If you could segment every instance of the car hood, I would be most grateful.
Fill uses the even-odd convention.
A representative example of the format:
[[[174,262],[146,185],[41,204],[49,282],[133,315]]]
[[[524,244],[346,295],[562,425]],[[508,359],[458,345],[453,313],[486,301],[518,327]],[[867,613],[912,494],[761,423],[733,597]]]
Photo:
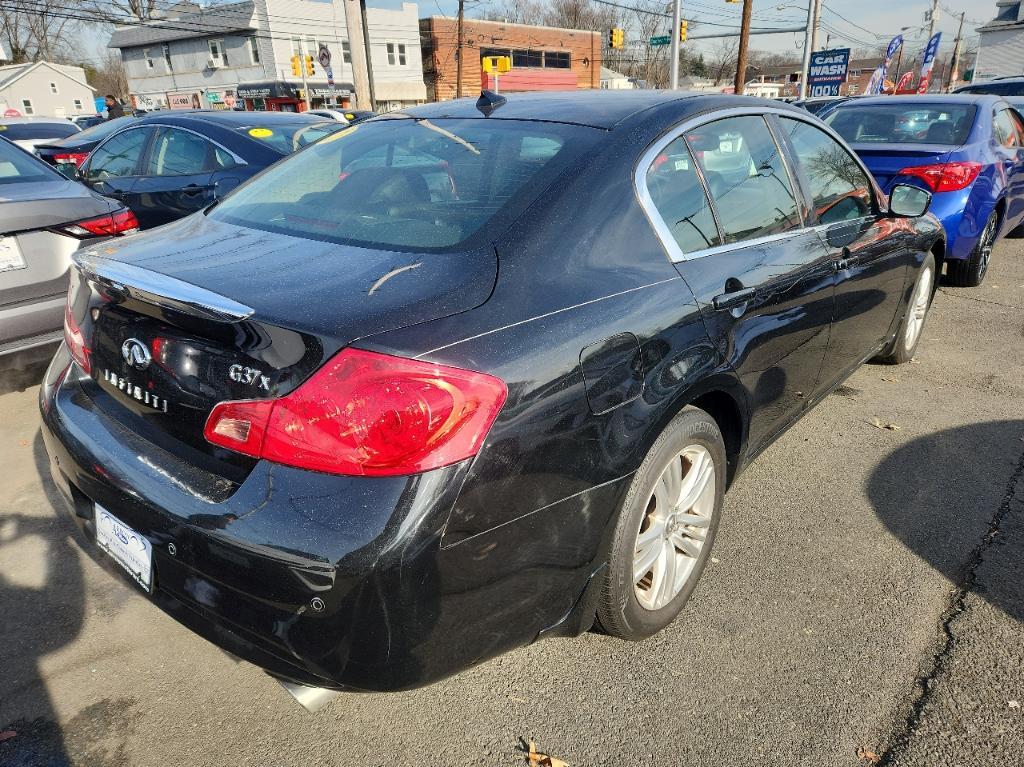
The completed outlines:
[[[482,304],[490,296],[497,274],[497,259],[493,248],[457,253],[416,253],[375,250],[284,235],[217,221],[201,213],[129,238],[108,241],[84,254],[128,264],[213,292],[249,307],[261,322],[319,336],[327,347],[340,348],[358,338],[460,313]]]

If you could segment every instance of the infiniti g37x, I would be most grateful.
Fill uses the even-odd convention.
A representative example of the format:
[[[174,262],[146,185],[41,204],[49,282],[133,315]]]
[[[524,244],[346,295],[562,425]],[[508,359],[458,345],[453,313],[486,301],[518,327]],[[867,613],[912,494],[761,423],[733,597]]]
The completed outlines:
[[[293,683],[334,689],[389,690],[419,686],[545,636],[576,635],[596,625],[614,636],[640,640],[667,626],[686,603],[710,554],[727,488],[749,461],[866,360],[907,361],[918,343],[943,255],[942,233],[922,189],[896,186],[886,198],[837,135],[801,109],[745,98],[636,91],[460,100],[392,114],[329,136],[265,172],[210,209],[155,231],[80,251],[68,301],[65,342],[48,373],[40,399],[52,472],[82,529],[161,607],[211,641]]]

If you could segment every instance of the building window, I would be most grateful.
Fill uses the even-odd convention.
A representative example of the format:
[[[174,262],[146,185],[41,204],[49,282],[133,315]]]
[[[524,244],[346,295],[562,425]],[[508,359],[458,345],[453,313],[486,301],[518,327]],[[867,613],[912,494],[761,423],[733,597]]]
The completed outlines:
[[[211,60],[215,66],[226,66],[228,63],[226,52],[223,46],[223,40],[217,39],[209,39],[208,43]]]
[[[489,57],[500,56],[511,57],[513,52],[509,49],[499,49],[481,48],[480,53],[481,59]]]
[[[386,45],[389,66],[405,66],[407,61],[406,56],[406,44],[389,42]]]
[[[512,62],[513,66],[517,68],[523,67],[538,68],[542,66],[543,60],[541,51],[527,50],[518,50],[513,51]]]
[[[854,70],[850,70],[850,77],[856,78],[861,76],[863,72],[859,69],[852,69]]]
[[[83,108],[82,101],[79,99],[74,99],[74,104],[75,110],[80,112]]]
[[[34,115],[34,109],[32,103],[30,99],[23,99],[22,102],[23,111],[25,115]]]
[[[151,49],[147,48],[143,50],[143,55],[145,60],[146,68],[149,69],[154,69],[154,62],[151,55]]]
[[[351,64],[351,49],[350,42],[347,40],[341,42],[342,59],[343,63],[347,64]]]
[[[248,38],[249,50],[251,59],[251,63],[256,64],[260,63],[260,58],[258,42],[255,36],[251,36]]]
[[[165,43],[162,46],[162,53],[167,72],[173,71],[169,44]]]
[[[571,54],[568,52],[562,52],[548,51],[544,53],[544,67],[549,68],[571,68]]]
[[[57,94],[59,93],[57,84],[54,82],[49,82],[49,86],[51,94]]]

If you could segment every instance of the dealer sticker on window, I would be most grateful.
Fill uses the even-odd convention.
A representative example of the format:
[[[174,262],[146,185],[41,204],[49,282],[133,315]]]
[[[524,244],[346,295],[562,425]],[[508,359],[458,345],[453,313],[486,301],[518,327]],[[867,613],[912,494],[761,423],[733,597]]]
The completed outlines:
[[[13,237],[0,237],[0,272],[17,270],[26,268],[27,265],[23,257],[16,239]]]

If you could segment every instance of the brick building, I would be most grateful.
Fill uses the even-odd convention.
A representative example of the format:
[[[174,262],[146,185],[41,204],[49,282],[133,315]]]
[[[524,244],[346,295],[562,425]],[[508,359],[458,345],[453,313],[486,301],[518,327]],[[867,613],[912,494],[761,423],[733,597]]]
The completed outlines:
[[[482,87],[493,87],[493,78],[482,71],[481,60],[484,56],[512,56],[513,71],[500,76],[499,86],[502,92],[517,91],[595,89],[601,86],[601,33],[597,32],[525,25],[472,19],[465,19],[463,25],[463,43],[464,63],[462,76],[463,96],[476,95]],[[429,99],[441,101],[457,97],[457,19],[436,16],[420,20],[420,26],[424,74]]]

